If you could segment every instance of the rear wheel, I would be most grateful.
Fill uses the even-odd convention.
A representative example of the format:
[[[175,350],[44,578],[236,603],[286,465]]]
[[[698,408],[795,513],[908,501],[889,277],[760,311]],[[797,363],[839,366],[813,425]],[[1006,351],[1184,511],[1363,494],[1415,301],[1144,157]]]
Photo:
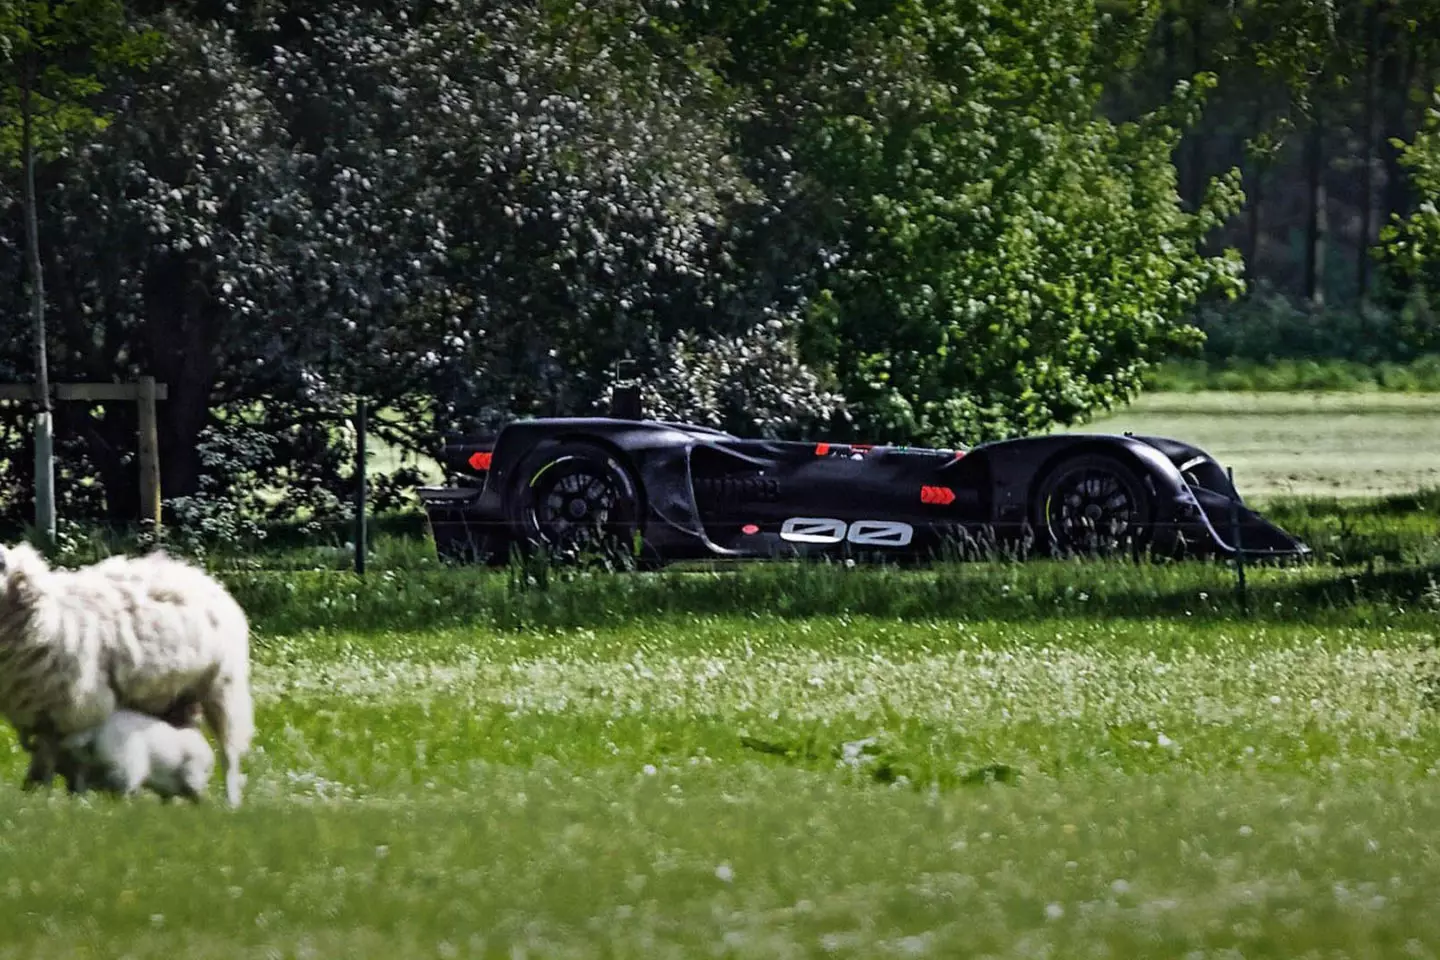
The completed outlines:
[[[538,451],[522,465],[510,506],[511,522],[524,546],[541,549],[555,559],[577,560],[594,555],[604,556],[633,555],[635,538],[639,535],[642,500],[638,487],[629,470],[610,451],[594,444],[576,441]]]
[[[1140,552],[1149,541],[1153,514],[1153,500],[1147,483],[1130,467],[1115,457],[1102,454],[1084,454],[1062,461],[1046,475],[1037,489],[1033,508],[1035,525],[1056,552],[1108,556]]]

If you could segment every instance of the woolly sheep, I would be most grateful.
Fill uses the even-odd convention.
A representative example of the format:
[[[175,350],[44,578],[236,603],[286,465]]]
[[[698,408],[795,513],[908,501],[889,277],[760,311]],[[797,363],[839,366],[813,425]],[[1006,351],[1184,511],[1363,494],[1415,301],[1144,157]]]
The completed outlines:
[[[78,793],[91,786],[132,797],[147,787],[167,801],[177,795],[200,803],[214,769],[215,755],[204,735],[194,726],[173,726],[164,720],[122,708],[111,714],[101,726],[68,736],[60,746],[76,766]]]
[[[244,782],[239,763],[249,749],[254,729],[249,677],[248,622],[242,609],[221,585],[199,569],[158,551],[139,557],[117,556],[76,571],[52,569],[28,543],[0,549],[0,713],[15,726],[33,757],[25,785],[50,784],[63,758],[61,738],[97,727],[117,709],[125,708],[160,718],[196,702],[219,743],[228,803],[239,806]]]

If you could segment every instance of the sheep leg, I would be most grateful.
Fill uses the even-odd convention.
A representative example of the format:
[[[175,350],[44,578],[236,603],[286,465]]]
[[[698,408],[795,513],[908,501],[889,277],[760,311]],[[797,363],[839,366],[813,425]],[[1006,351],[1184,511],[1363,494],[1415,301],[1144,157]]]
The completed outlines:
[[[200,720],[201,702],[194,694],[186,693],[170,704],[158,717],[173,727],[182,728],[197,726]]]
[[[70,752],[62,750],[57,768],[57,772],[66,779],[68,792],[73,795],[86,793],[88,788],[86,769],[86,765],[83,759]]]
[[[54,769],[48,766],[38,752],[32,755],[31,762],[22,786],[25,791],[32,791],[42,786],[49,788],[53,783]]]
[[[25,776],[22,781],[22,789],[27,791],[32,790],[38,785],[40,777],[40,771],[35,754],[39,744],[39,736],[33,728],[23,727],[16,727],[17,738],[22,749],[32,756]]]
[[[241,806],[241,796],[246,779],[240,768],[241,759],[248,752],[254,728],[252,699],[247,685],[226,679],[220,682],[202,701],[203,714],[221,746],[221,760],[228,804],[233,808]]]
[[[40,786],[51,787],[58,765],[59,742],[58,737],[48,731],[44,732],[37,730],[32,735],[32,750],[31,761],[23,785],[23,790],[30,791]]]

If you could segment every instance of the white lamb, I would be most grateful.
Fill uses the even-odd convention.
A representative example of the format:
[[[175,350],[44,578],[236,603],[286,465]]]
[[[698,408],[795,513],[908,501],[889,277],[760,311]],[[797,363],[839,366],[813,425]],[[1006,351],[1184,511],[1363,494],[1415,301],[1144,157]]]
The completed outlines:
[[[204,795],[214,768],[215,754],[201,731],[193,726],[177,727],[150,715],[122,709],[111,714],[101,726],[66,737],[61,746],[76,765],[77,792],[83,792],[91,786],[132,797],[147,787],[167,801],[179,795],[198,803]]]
[[[99,726],[117,709],[125,708],[160,718],[197,704],[220,746],[227,798],[232,807],[240,804],[244,781],[239,762],[249,749],[254,729],[249,677],[248,623],[242,609],[219,583],[197,568],[158,551],[141,557],[118,556],[76,571],[53,570],[28,543],[0,549],[0,712],[16,727],[33,757],[25,785],[50,784],[62,758],[61,739]]]

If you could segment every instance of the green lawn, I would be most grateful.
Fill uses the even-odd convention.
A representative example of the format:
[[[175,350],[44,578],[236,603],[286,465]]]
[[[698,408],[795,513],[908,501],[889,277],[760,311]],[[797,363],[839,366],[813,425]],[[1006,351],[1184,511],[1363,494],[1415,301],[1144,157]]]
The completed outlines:
[[[368,589],[331,574],[288,592],[236,584],[255,619],[259,742],[242,811],[20,794],[23,759],[7,738],[0,745],[0,956],[188,957],[1141,956],[1432,956],[1440,934],[1430,895],[1440,877],[1440,723],[1430,702],[1437,626],[1422,594],[1316,601],[1332,570],[1252,570],[1252,617],[1237,616],[1221,567],[998,563],[928,574],[833,570],[593,579],[517,594],[481,574],[378,575]]]
[[[1407,492],[1424,487],[1440,487],[1440,394],[1358,393],[1196,393],[1146,393],[1129,407],[1076,429],[1087,432],[1133,432],[1166,435],[1197,444],[1235,470],[1237,484],[1245,495],[1377,495]]]
[[[20,793],[24,758],[6,727],[0,741],[0,960],[25,957],[914,957],[1428,957],[1440,955],[1440,917],[1430,899],[1440,879],[1440,533],[1437,494],[1360,503],[1353,496],[1440,486],[1440,396],[1151,395],[1095,429],[1153,431],[1195,441],[1235,467],[1240,485],[1318,550],[1314,567],[1251,570],[1244,613],[1227,568],[1204,564],[981,563],[910,572],[780,565],[734,572],[555,577],[549,590],[476,570],[439,570],[413,536],[383,534],[366,582],[334,570],[246,569],[254,565],[348,566],[344,552],[292,549],[253,563],[213,556],[252,618],[259,738],[241,811]]]

